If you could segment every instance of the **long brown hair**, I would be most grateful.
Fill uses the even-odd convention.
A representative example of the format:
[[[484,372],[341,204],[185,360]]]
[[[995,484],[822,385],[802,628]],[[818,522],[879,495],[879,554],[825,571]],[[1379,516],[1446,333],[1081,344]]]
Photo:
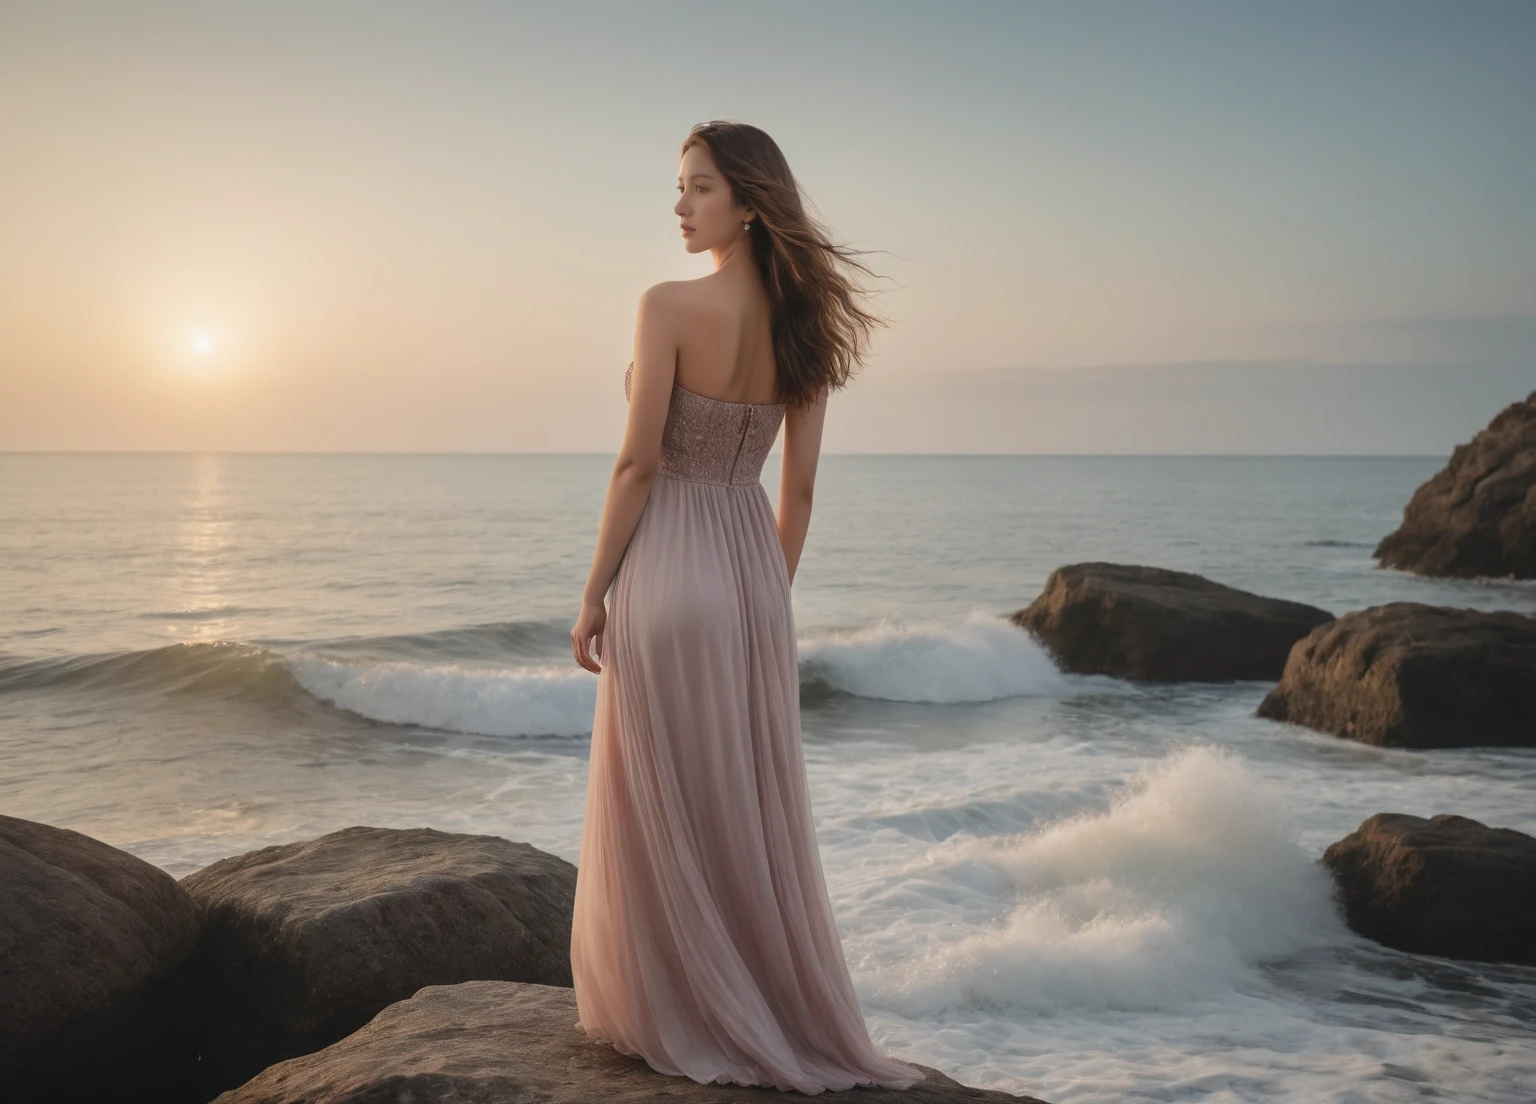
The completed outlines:
[[[798,185],[779,146],[765,131],[747,124],[715,120],[694,125],[679,151],[679,157],[695,144],[705,146],[732,191],[733,199],[756,212],[750,227],[754,257],[772,305],[771,328],[780,400],[796,406],[849,383],[855,364],[863,364],[871,328],[888,322],[865,310],[854,300],[866,293],[840,266],[875,274],[854,256],[870,252],[833,243],[819,221],[807,214]]]

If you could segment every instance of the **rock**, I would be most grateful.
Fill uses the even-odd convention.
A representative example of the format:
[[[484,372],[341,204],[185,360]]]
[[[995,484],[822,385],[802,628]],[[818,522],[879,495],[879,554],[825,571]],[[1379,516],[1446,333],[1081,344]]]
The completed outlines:
[[[1536,394],[1505,408],[1468,443],[1456,447],[1445,467],[1416,490],[1404,510],[1402,526],[1381,541],[1373,554],[1383,565],[1432,576],[1536,578]]]
[[[697,1083],[685,1077],[659,1074],[638,1058],[623,1055],[608,1044],[590,1040],[579,1027],[574,990],[535,984],[478,981],[422,988],[412,999],[390,1005],[359,1031],[321,1051],[268,1068],[246,1084],[218,1096],[216,1104],[354,1104],[410,1101],[414,1104],[492,1104],[535,1100],[541,1104],[634,1104],[664,1100],[713,1104],[763,1101],[768,1088]],[[966,1087],[928,1067],[921,1067],[928,1079],[904,1091],[859,1088],[855,1094],[860,1102],[913,1104],[957,1101],[1044,1104],[1032,1098]]]
[[[1330,612],[1297,602],[1265,597],[1208,580],[1199,575],[1155,567],[1091,562],[1062,566],[1051,573],[1039,598],[1010,618],[1040,638],[1063,668],[1079,673],[1165,681],[1219,681],[1278,678],[1292,645],[1318,625],[1332,620]]]
[[[0,1081],[7,1101],[134,1097],[165,1100],[179,1097],[176,1081],[197,1057],[185,1044],[177,971],[194,947],[201,927],[198,906],[170,874],[139,858],[79,832],[0,815]]]
[[[1315,630],[1293,648],[1279,683],[1261,702],[1256,715],[1298,724],[1375,745],[1418,748],[1489,746],[1536,746],[1536,620],[1508,611],[1488,612],[1407,602],[1395,602],[1350,612]]]
[[[1379,813],[1365,820],[1352,834],[1328,846],[1322,860],[1334,873],[1349,926],[1361,935],[1401,950],[1461,959],[1536,963],[1536,838],[1510,829],[1492,828],[1461,815],[1437,815],[1428,819],[1399,813]]]
[[[354,1031],[390,1004],[407,999],[421,987],[484,979],[571,985],[569,946],[577,867],[529,845],[491,836],[446,833],[427,828],[401,830],[358,826],[299,843],[274,846],[219,861],[182,879],[182,886],[204,906],[207,924],[193,959],[205,985],[209,1018],[202,1043],[211,1091],[234,1086],[275,1061],[320,1049]]]

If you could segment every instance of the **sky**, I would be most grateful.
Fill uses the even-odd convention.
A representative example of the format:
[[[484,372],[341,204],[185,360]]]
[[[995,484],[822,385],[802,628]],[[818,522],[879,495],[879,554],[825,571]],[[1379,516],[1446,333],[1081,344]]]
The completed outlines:
[[[1536,2],[933,2],[627,3],[90,3],[0,1],[0,450],[615,452],[622,434],[637,297],[653,283],[707,276],[713,260],[683,250],[674,206],[679,145],[694,122],[722,118],[762,126],[782,147],[815,214],[880,274],[869,304],[887,319],[858,378],[828,407],[826,452],[1441,454],[1536,385]]]

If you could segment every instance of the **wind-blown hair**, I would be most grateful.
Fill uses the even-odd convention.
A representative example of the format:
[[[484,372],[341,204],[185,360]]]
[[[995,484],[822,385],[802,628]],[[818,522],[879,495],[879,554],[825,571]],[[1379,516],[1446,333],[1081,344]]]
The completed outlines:
[[[848,384],[856,364],[863,364],[872,327],[889,323],[860,307],[855,297],[869,293],[850,278],[844,267],[875,273],[852,257],[869,252],[835,244],[820,223],[806,212],[799,187],[780,148],[765,131],[747,124],[715,120],[694,125],[682,145],[679,156],[695,144],[706,147],[739,204],[752,207],[751,231],[754,256],[772,305],[771,333],[778,372],[778,400],[798,406]]]

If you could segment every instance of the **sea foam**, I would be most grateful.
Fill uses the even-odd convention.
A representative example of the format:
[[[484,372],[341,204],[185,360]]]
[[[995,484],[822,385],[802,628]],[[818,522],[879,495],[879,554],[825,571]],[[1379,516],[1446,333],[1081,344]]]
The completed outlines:
[[[802,682],[867,698],[912,702],[951,703],[987,701],[1014,696],[1055,696],[1074,692],[1084,681],[1062,673],[1042,646],[1027,632],[990,611],[976,609],[957,623],[887,619],[867,628],[811,637],[799,643]]]
[[[958,622],[906,622],[890,619],[860,630],[809,637],[799,643],[801,686],[887,700],[942,703],[985,701],[1022,695],[1055,696],[1076,692],[1090,684],[1116,690],[1118,682],[1063,674],[1032,636],[993,613],[976,609]],[[304,690],[322,701],[373,720],[489,736],[582,735],[590,733],[596,698],[596,679],[573,664],[500,667],[339,658],[303,653],[288,658],[287,667]]]
[[[591,673],[576,667],[535,666],[515,668],[484,668],[455,664],[429,665],[406,662],[346,662],[316,655],[297,655],[286,660],[291,673],[306,691],[322,701],[373,720],[485,736],[578,736],[590,734],[596,703],[597,680]]]
[[[908,893],[920,885],[914,907],[932,915],[920,927],[942,937],[867,979],[872,1000],[908,1015],[927,1016],[951,1006],[1035,1010],[1153,1009],[1239,987],[1262,961],[1347,937],[1331,903],[1331,878],[1297,843],[1297,827],[1272,788],[1250,772],[1239,756],[1225,749],[1193,744],[1135,779],[1107,811],[1071,816],[1018,836],[948,840],[906,872]]]

